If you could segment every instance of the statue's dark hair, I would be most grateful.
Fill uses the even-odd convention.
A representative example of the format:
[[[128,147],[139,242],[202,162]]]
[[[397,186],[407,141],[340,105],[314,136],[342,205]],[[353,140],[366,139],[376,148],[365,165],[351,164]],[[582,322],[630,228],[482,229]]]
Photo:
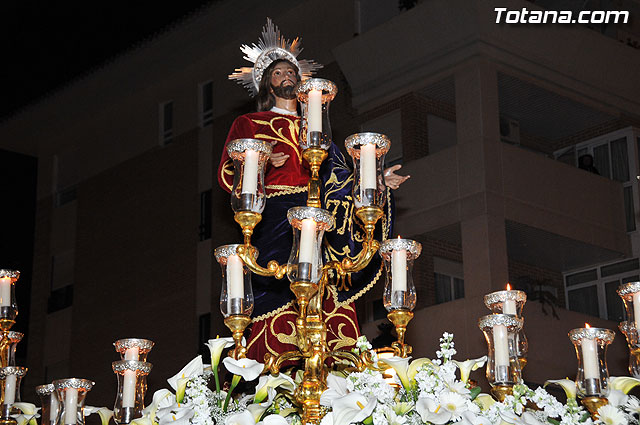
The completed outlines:
[[[296,74],[299,82],[300,78],[298,67],[294,64],[285,59],[279,59],[272,62],[265,70],[259,85],[259,89],[257,97],[256,96],[257,111],[267,111],[272,109],[275,104],[275,97],[271,91],[271,79],[273,71],[276,65],[284,62],[292,66],[296,72]]]

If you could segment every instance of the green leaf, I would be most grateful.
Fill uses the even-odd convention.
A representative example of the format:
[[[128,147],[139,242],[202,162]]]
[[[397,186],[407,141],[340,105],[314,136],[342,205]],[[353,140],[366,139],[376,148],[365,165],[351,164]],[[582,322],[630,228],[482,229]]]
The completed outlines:
[[[364,420],[363,423],[365,425],[369,425],[373,424],[373,420],[372,416],[370,416]]]
[[[470,391],[470,396],[472,401],[479,395],[482,389],[480,386],[475,386],[477,387],[473,387]]]
[[[548,417],[547,420],[549,422],[554,425],[560,425],[560,421]]]

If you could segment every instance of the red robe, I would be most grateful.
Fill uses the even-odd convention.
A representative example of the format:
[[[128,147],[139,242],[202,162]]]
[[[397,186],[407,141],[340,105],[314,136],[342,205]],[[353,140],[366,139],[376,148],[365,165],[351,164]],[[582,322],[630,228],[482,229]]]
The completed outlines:
[[[298,143],[300,119],[296,116],[284,115],[270,111],[242,115],[235,120],[229,132],[218,171],[218,179],[221,187],[230,193],[233,181],[233,163],[226,151],[226,144],[237,138],[252,138],[267,141],[273,144],[273,152],[283,152],[290,156],[282,167],[274,167],[269,164],[265,171],[265,186],[268,197],[266,209],[275,202],[284,201],[286,196],[299,196],[305,192],[310,175],[308,165],[302,157],[302,151]],[[282,299],[282,306],[253,319],[248,345],[248,357],[262,361],[266,353],[276,354],[295,349],[296,337],[295,320],[297,316],[294,303],[287,299]],[[328,286],[323,304],[327,328],[327,339],[330,349],[340,349],[353,347],[360,333],[355,309],[353,303],[337,303],[336,286]],[[273,279],[273,286],[284,284]]]

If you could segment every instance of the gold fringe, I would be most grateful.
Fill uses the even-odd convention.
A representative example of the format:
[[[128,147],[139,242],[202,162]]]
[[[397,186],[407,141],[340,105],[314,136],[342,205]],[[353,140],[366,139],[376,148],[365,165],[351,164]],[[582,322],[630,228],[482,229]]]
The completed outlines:
[[[305,192],[307,191],[307,186],[299,186],[277,185],[269,185],[264,188],[271,190],[277,190],[277,192],[273,192],[267,195],[267,198],[270,198],[278,196],[287,195]]]

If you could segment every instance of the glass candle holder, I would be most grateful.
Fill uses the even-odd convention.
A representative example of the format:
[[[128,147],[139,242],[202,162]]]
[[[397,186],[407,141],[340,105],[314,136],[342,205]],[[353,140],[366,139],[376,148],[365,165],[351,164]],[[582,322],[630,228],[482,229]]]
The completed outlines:
[[[54,384],[44,384],[36,387],[36,394],[40,397],[41,403],[41,425],[55,425],[59,411],[59,402]]]
[[[251,273],[240,257],[236,254],[239,244],[231,244],[218,247],[214,251],[215,257],[222,269],[223,283],[221,286],[220,305],[221,313],[225,318],[234,315],[251,315],[254,307],[254,299],[251,282]],[[259,252],[256,249],[256,258]]]
[[[329,80],[317,78],[309,78],[301,83],[298,89],[297,97],[301,105],[302,115],[300,137],[300,147],[304,150],[312,147],[327,150],[332,142],[332,136],[329,115],[329,107],[331,102],[335,97],[337,93],[337,86]]]
[[[488,347],[488,358],[486,370],[486,376],[492,387],[505,385],[511,386],[522,382],[520,365],[519,364],[516,350],[512,343],[513,337],[522,327],[522,319],[511,315],[499,314],[491,314],[480,318],[478,322],[479,328],[483,331]]]
[[[148,353],[150,352],[154,345],[153,341],[147,339],[135,338],[126,338],[115,341],[114,344],[115,349],[121,356],[121,360],[134,360],[144,362],[146,362]]]
[[[248,211],[260,213],[264,210],[266,199],[264,184],[264,172],[266,164],[272,152],[272,147],[270,143],[255,139],[235,139],[228,143],[227,147],[227,151],[234,164],[234,179],[231,194],[231,205],[234,212]]]
[[[578,370],[576,378],[576,384],[579,396],[584,397],[606,397],[608,393],[608,385],[609,375],[606,362],[606,348],[613,341],[615,334],[612,330],[601,328],[596,328],[586,327],[573,329],[569,333],[569,337],[575,348],[578,361]]]
[[[636,324],[625,321],[619,323],[619,330],[625,335],[630,352],[628,369],[630,374],[634,377],[640,379],[640,348],[638,342],[638,331],[634,325]]]
[[[8,366],[6,367],[0,368],[0,383],[2,395],[2,419],[9,419],[11,414],[11,410],[13,403],[20,401],[20,386],[22,378],[27,374],[27,368],[15,366]]]
[[[60,404],[60,411],[58,417],[57,425],[85,425],[84,410],[84,404],[87,393],[93,388],[94,382],[86,379],[74,378],[67,378],[53,381]]]
[[[525,291],[508,289],[491,293],[484,296],[484,302],[487,308],[491,310],[494,314],[505,314],[517,317],[522,319],[522,311],[527,299]],[[513,335],[514,341],[509,342],[515,347],[521,370],[526,366],[528,351],[528,341],[524,331],[524,326],[521,330]]]
[[[0,269],[0,319],[7,319],[13,321],[18,314],[18,308],[15,295],[15,284],[19,278],[20,272],[16,270]]]
[[[376,133],[359,133],[349,136],[345,141],[345,145],[349,154],[353,160],[354,172],[353,197],[356,208],[371,206],[383,207],[386,199],[386,187],[383,176],[384,158],[390,147],[391,143],[387,136]]]
[[[386,281],[383,298],[384,307],[389,311],[400,309],[414,310],[416,303],[416,291],[412,276],[413,261],[421,254],[421,244],[413,240],[397,238],[383,241],[379,249],[379,254],[383,258],[386,275]]]
[[[134,419],[142,417],[142,411],[144,408],[144,400],[146,389],[146,376],[151,372],[152,364],[144,361],[128,360],[121,360],[112,363],[112,368],[118,379],[118,388],[114,408],[114,413],[113,418],[115,423],[120,424],[128,424]]]
[[[305,282],[318,283],[322,274],[323,261],[321,248],[324,231],[330,229],[334,224],[334,219],[331,213],[324,209],[312,207],[295,207],[288,210],[287,217],[292,227],[293,233],[293,244],[288,263],[288,267],[287,276],[291,282]]]
[[[15,356],[17,345],[22,339],[24,336],[24,334],[19,332],[13,331],[9,331],[1,337],[4,339],[6,338],[6,342],[0,343],[0,367],[12,366],[16,366]]]

